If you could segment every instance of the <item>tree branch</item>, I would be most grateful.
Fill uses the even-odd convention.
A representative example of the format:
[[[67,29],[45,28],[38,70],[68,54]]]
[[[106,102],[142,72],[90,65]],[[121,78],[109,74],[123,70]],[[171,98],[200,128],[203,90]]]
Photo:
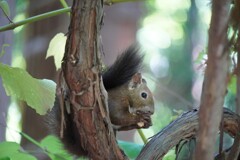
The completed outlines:
[[[154,136],[152,138],[144,147],[137,158],[137,160],[154,160],[156,159],[161,160],[164,156],[169,150],[177,145],[182,140],[188,140],[195,137],[199,129],[199,112],[198,108],[193,110],[185,113],[167,126]],[[240,128],[238,124],[240,123],[240,116],[239,116],[228,109],[224,108],[223,113],[223,126],[224,126],[223,130],[231,136],[234,137],[240,132]]]

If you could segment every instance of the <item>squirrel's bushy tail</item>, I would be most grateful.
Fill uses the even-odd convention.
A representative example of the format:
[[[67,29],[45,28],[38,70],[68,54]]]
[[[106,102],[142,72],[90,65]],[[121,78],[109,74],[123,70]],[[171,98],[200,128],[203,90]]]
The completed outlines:
[[[80,156],[86,156],[87,154],[81,147],[80,141],[79,138],[80,136],[75,134],[79,133],[75,130],[78,130],[73,121],[72,112],[69,114],[67,114],[67,112],[64,107],[64,116],[65,124],[63,128],[63,137],[60,136],[61,132],[61,111],[59,101],[58,97],[57,99],[56,97],[54,106],[51,111],[51,112],[48,113],[46,118],[46,122],[51,133],[55,135],[60,138],[64,145],[64,148],[66,148],[66,150],[70,151],[70,153]]]
[[[133,76],[135,74],[139,71],[142,65],[143,57],[143,55],[139,54],[140,50],[138,46],[136,45],[132,45],[119,56],[118,56],[116,61],[111,65],[107,71],[103,73],[103,82],[106,90],[107,90],[118,87],[124,84],[130,80]]]

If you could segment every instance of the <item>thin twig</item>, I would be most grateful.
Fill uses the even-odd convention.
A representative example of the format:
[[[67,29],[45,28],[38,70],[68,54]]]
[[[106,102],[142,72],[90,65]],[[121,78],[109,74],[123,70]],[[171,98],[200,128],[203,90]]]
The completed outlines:
[[[9,21],[10,23],[14,23],[13,22],[7,14],[3,9],[4,8],[0,7],[5,16]]]
[[[147,143],[147,139],[142,130],[141,129],[137,129],[138,133],[139,134],[141,138],[145,145]]]
[[[69,7],[66,1],[64,0],[60,0],[61,5],[62,3],[63,8],[68,8]],[[70,16],[70,12],[68,12],[69,17]]]
[[[6,16],[7,17],[11,23],[12,24],[10,24],[0,27],[0,32],[1,32],[14,29],[20,26],[34,22],[42,20],[48,18],[65,13],[68,13],[70,15],[68,12],[70,12],[71,8],[72,7],[68,7],[67,2],[66,4],[65,0],[60,0],[61,4],[65,7],[63,9],[55,10],[56,11],[51,11],[46,13],[31,17],[21,21],[17,22],[12,22],[9,18],[10,17]],[[144,0],[104,0],[104,4],[107,5],[111,5],[116,3],[129,2],[146,1]],[[5,15],[5,12],[4,13]]]
[[[71,8],[69,7],[67,8],[65,8],[49,12],[45,13],[35,16],[25,19],[21,21],[12,23],[4,26],[0,27],[0,32],[2,32],[8,30],[15,29],[15,28],[20,26],[23,25],[31,23],[45,19],[51,17],[62,14],[68,12],[70,12]]]

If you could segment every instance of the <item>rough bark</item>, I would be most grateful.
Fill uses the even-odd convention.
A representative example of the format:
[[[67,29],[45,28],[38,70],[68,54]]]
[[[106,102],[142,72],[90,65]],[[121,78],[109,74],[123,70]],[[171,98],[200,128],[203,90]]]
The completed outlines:
[[[62,66],[63,72],[63,76],[66,82],[65,91],[67,93],[66,100],[69,105],[70,102],[73,112],[74,110],[74,121],[77,127],[77,130],[79,134],[79,139],[81,146],[87,153],[90,158],[96,160],[101,159],[126,159],[118,147],[113,132],[106,107],[107,104],[105,100],[103,86],[100,76],[100,50],[101,46],[100,35],[100,29],[102,24],[103,12],[103,4],[102,0],[74,0],[72,5],[71,18],[65,52]]]
[[[200,107],[199,117],[200,117],[198,138],[196,148],[195,160],[209,160],[213,159],[214,155],[214,145],[215,143],[219,125],[221,120],[223,101],[224,103],[224,97],[226,93],[227,82],[229,66],[229,54],[227,53],[228,47],[227,36],[227,32],[231,0],[212,0],[212,15],[209,32],[208,53],[208,57],[207,66],[205,74],[204,83],[201,102]]]
[[[197,133],[199,129],[199,111],[200,110],[196,109],[185,113],[167,126],[154,136],[151,139],[144,147],[137,158],[137,160],[154,160],[156,159],[161,160],[164,156],[169,150],[177,145],[180,141],[184,140],[188,140],[192,138],[195,138]],[[224,109],[223,116],[223,131],[229,134],[230,136],[235,137],[240,131],[239,122],[240,124],[240,118],[238,115],[227,109]]]

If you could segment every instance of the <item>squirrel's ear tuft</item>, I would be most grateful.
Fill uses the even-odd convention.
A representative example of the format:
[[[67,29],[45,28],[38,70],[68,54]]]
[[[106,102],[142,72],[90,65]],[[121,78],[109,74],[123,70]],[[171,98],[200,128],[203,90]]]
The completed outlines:
[[[134,88],[138,88],[138,86],[142,84],[143,81],[141,73],[137,73],[135,74],[134,74],[130,81],[128,85],[128,89],[131,90],[136,89]]]
[[[147,84],[146,80],[143,78],[142,77],[142,82],[145,84]]]

